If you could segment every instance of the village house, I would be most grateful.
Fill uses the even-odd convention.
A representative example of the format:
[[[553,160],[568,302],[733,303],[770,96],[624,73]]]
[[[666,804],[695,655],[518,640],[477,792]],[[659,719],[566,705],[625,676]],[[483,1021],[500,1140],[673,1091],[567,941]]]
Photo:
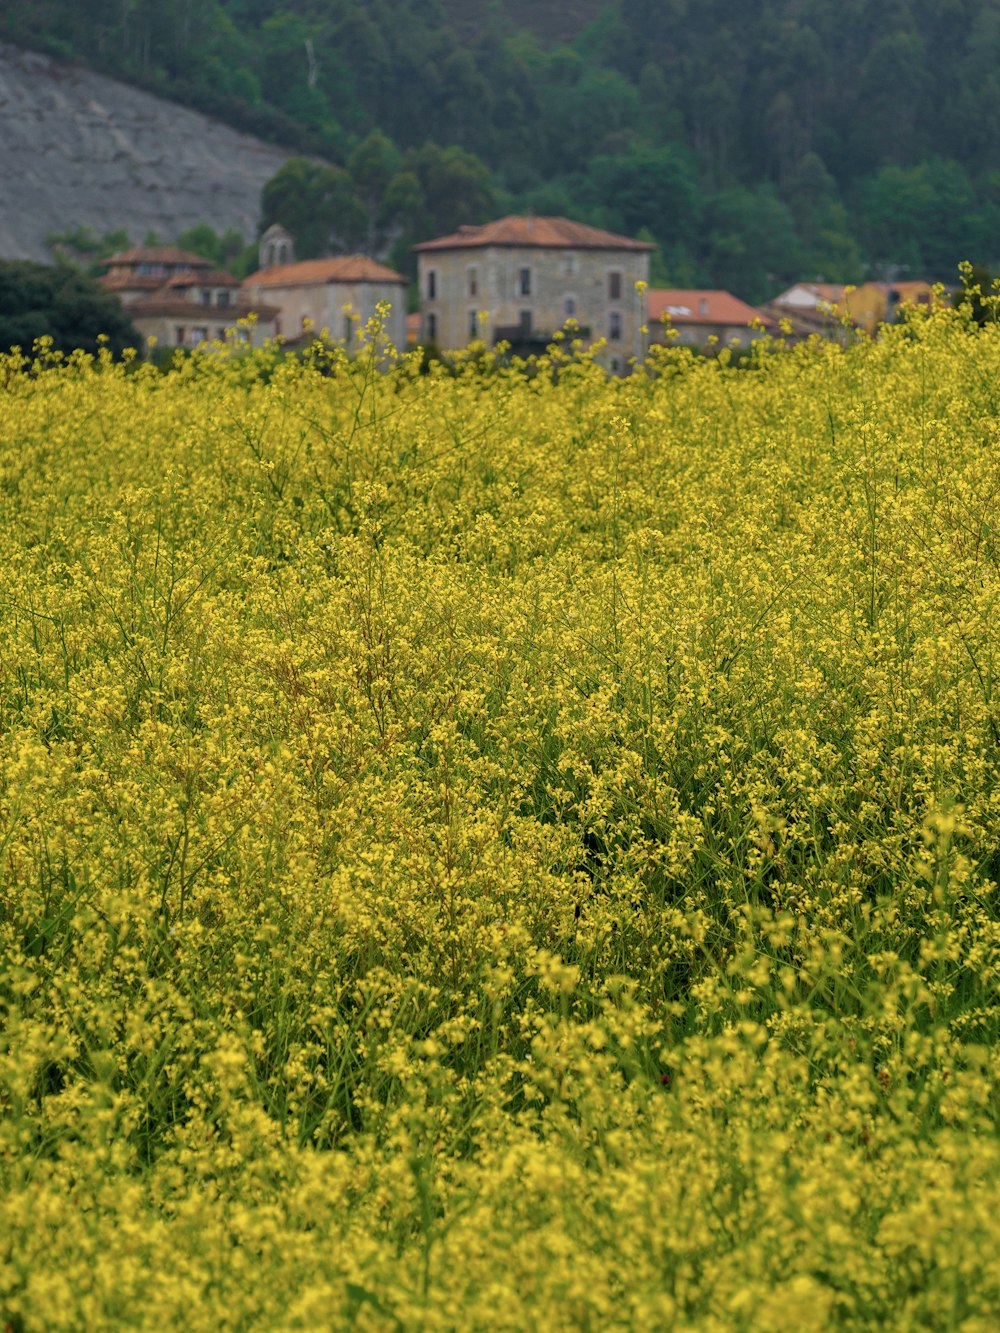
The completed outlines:
[[[176,247],[139,247],[115,253],[103,262],[107,271],[98,281],[100,286],[117,294],[149,351],[153,345],[163,348],[191,348],[232,335],[257,346],[275,333],[276,307],[251,301],[240,290],[239,283],[231,274],[215,270],[207,259]]]
[[[641,359],[645,352],[645,304],[642,284],[648,283],[650,244],[559,217],[510,216],[479,226],[464,226],[452,234],[416,245],[423,341],[448,349],[459,349],[480,338],[489,345],[507,341],[518,355],[541,350],[570,322],[584,342],[607,341],[601,360],[612,372],[622,372],[631,358]]]
[[[774,298],[763,310],[772,317],[787,324],[793,336],[802,338],[814,334],[840,341],[845,341],[853,329],[873,336],[880,324],[894,322],[900,310],[908,305],[930,305],[935,298],[932,284],[916,280],[891,283],[873,281],[850,287],[839,284],[797,283]]]
[[[250,302],[267,302],[278,309],[277,331],[290,342],[312,333],[350,344],[384,302],[390,308],[384,329],[390,342],[401,350],[406,342],[407,279],[403,275],[364,255],[349,255],[295,262],[291,236],[281,228],[271,227],[261,238],[259,257],[260,269],[245,280],[241,288]]]
[[[778,323],[725,290],[651,289],[647,292],[648,342],[652,344],[672,343],[702,350],[717,346],[735,347],[745,351],[756,339],[778,333]]]

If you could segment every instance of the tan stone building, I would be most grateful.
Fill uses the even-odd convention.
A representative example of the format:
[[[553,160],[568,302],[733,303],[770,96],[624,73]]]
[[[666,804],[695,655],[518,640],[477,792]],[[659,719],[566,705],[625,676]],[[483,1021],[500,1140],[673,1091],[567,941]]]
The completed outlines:
[[[357,338],[359,330],[375,315],[377,306],[383,301],[391,307],[385,328],[388,338],[396,348],[404,349],[406,341],[407,280],[403,275],[365,256],[353,255],[268,265],[244,280],[242,291],[251,303],[267,302],[278,309],[278,332],[292,342],[310,331],[318,335],[325,331],[334,340],[350,343]]]
[[[105,289],[117,293],[144,342],[144,349],[193,347],[233,337],[259,346],[276,332],[277,307],[249,299],[240,290],[239,282],[229,273],[214,270],[209,260],[175,247],[138,247],[114,254],[104,262],[108,272],[97,282]]]
[[[651,245],[559,217],[511,216],[479,226],[463,226],[455,233],[416,245],[423,340],[446,349],[460,349],[478,338],[491,345],[506,340],[517,354],[543,350],[554,334],[575,320],[586,343],[607,340],[601,359],[614,372],[624,372],[630,359],[645,355],[645,301],[636,284],[648,282]]]

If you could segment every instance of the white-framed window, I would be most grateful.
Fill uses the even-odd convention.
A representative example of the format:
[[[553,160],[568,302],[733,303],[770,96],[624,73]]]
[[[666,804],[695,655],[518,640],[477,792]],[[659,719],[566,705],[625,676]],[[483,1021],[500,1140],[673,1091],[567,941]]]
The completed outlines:
[[[572,276],[578,271],[578,258],[575,253],[571,252],[566,254],[564,262],[564,271],[566,276]]]
[[[532,293],[532,275],[530,267],[520,267],[518,273],[517,295],[521,296],[530,296]]]
[[[622,336],[622,320],[620,312],[616,311],[609,312],[608,331],[609,340],[613,342],[621,341]]]
[[[199,326],[194,329],[192,335],[192,340],[195,345],[208,340],[208,330],[206,326]]]
[[[436,270],[430,269],[427,274],[426,291],[427,299],[431,300],[435,300],[437,296],[437,274]]]
[[[478,296],[478,266],[470,266],[468,270],[468,293],[469,297],[474,298]]]
[[[622,294],[622,272],[615,270],[608,272],[608,300],[615,301],[621,300]]]

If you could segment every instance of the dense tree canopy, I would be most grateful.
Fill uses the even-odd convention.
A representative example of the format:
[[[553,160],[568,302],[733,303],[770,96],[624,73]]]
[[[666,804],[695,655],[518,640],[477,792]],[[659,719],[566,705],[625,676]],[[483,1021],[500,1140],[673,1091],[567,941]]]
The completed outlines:
[[[865,275],[954,278],[957,261],[996,262],[1000,201],[1000,15],[994,0],[767,0],[754,6],[723,0],[636,0],[540,5],[514,0],[208,0],[105,0],[82,7],[69,0],[7,0],[0,15],[0,35],[83,59],[193,103],[333,164],[331,175],[302,175],[303,197],[283,219],[294,230],[307,200],[319,200],[319,217],[300,226],[300,251],[359,245],[389,258],[411,236],[512,208],[570,212],[584,220],[631,232],[648,227],[674,280],[727,283],[754,300],[792,276],[849,281]],[[292,196],[289,176],[265,200],[265,221]],[[442,171],[454,192],[454,208],[443,201]]]
[[[0,262],[0,351],[16,345],[29,352],[36,340],[44,336],[50,336],[54,350],[68,352],[79,348],[96,353],[102,334],[113,352],[119,353],[127,346],[138,346],[139,339],[118,299],[96,286],[90,278],[68,265],[53,267],[25,261]]]

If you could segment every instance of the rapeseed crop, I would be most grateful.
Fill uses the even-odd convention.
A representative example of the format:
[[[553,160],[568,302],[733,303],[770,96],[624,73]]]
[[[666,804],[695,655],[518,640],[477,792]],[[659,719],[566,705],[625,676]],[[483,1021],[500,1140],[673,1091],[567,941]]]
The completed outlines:
[[[1000,332],[941,308],[848,348],[814,342],[781,354],[759,349],[749,370],[670,348],[620,382],[558,347],[529,374],[477,358],[452,373],[383,351],[283,360],[275,349],[196,356],[171,371],[37,351],[0,362],[0,1320],[10,1330],[427,1329],[992,1330],[1000,1298],[1000,1148],[997,1125],[1000,826]]]

